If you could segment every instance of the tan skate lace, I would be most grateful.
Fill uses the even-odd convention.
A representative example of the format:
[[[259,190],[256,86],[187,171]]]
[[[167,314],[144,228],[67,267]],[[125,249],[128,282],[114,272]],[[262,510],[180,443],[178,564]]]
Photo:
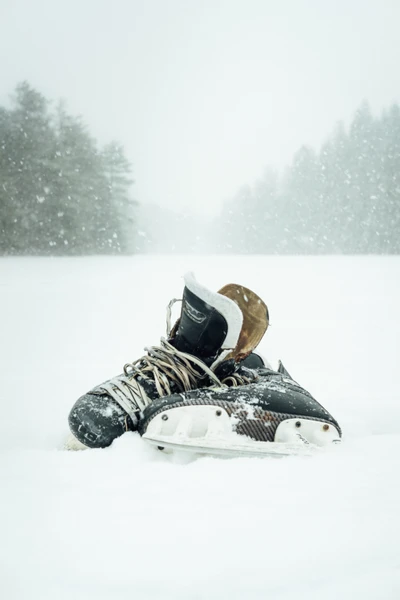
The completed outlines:
[[[185,392],[199,387],[202,379],[208,376],[217,387],[224,387],[223,383],[207,365],[195,356],[179,351],[170,344],[165,338],[161,338],[159,346],[144,347],[147,354],[132,363],[124,364],[124,375],[118,376],[99,386],[97,390],[106,392],[127,412],[135,423],[137,419],[137,412],[143,410],[152,401],[135,378],[139,376],[154,381],[159,397],[172,395],[171,384],[175,382],[178,392]]]
[[[234,387],[251,383],[253,379],[237,374],[233,374],[221,380],[216,375],[204,362],[192,355],[179,351],[170,344],[165,338],[161,338],[159,346],[145,347],[146,354],[134,362],[125,364],[124,369],[124,374],[116,377],[98,387],[98,391],[103,391],[110,395],[128,414],[135,424],[138,417],[138,412],[142,411],[153,401],[146,393],[143,386],[139,384],[136,378],[140,376],[155,383],[159,397],[167,396],[172,394],[171,384],[174,383],[178,393],[185,392],[201,387],[201,379],[205,380],[208,376],[216,387]]]
[[[233,374],[229,376],[228,376],[222,380],[222,384],[227,387],[237,387],[243,385],[247,385],[255,382],[257,378],[255,377],[248,377],[244,375],[240,375],[236,373]]]

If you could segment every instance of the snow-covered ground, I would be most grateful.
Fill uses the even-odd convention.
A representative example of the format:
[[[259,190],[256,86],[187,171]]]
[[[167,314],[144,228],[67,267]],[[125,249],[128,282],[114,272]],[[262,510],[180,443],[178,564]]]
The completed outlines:
[[[0,597],[9,600],[105,600],[114,599],[211,600],[261,599],[276,600],[398,600],[400,593],[400,406],[399,390],[400,348],[400,258],[350,257],[293,258],[287,257],[140,257],[128,258],[46,259],[0,259],[1,362],[0,381],[1,510],[0,515]],[[165,327],[165,307],[169,299],[181,295],[183,272],[193,269],[199,280],[215,290],[231,280],[251,287],[268,302],[272,323],[260,348],[271,359],[282,358],[288,370],[332,412],[344,429],[344,444],[314,458],[261,459],[249,458],[225,459],[201,458],[191,462],[173,461],[149,446],[135,434],[126,434],[107,449],[77,453],[62,451],[69,409],[80,394],[121,371],[122,365],[142,355],[144,346],[157,342]]]

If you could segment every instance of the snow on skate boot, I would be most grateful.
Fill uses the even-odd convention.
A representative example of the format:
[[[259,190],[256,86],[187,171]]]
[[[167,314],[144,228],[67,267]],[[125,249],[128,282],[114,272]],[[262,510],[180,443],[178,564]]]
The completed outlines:
[[[168,323],[169,340],[161,339],[160,346],[145,348],[147,354],[137,361],[125,365],[124,373],[98,386],[77,400],[69,415],[69,425],[73,436],[66,445],[74,450],[82,443],[84,447],[99,448],[109,446],[113,440],[127,431],[136,430],[142,411],[156,399],[178,393],[184,393],[203,386],[216,385],[221,387],[221,382],[210,367],[215,369],[238,345],[243,327],[243,316],[238,302],[223,294],[212,292],[198,283],[192,274],[185,275],[185,286],[180,317],[172,332]],[[235,287],[235,293],[241,296]]]
[[[173,395],[155,402],[145,410],[140,425],[140,432],[145,440],[163,450],[185,450],[195,454],[260,456],[267,455],[281,456],[295,454],[311,454],[319,447],[328,446],[341,441],[341,430],[336,420],[304,389],[284,373],[265,368],[257,368],[258,381],[234,387],[192,390],[184,395]]]
[[[213,367],[222,382],[219,386],[193,390],[183,394],[173,395],[157,400],[145,409],[138,428],[144,439],[161,449],[182,449],[196,454],[229,455],[264,455],[309,454],[317,448],[339,442],[341,438],[341,430],[336,420],[307,391],[294,381],[281,362],[276,372],[253,351],[268,326],[269,317],[267,307],[252,291],[231,283],[220,290],[220,294],[226,294],[240,306],[243,317],[243,325],[235,348],[214,359]],[[233,364],[233,369],[226,371]]]

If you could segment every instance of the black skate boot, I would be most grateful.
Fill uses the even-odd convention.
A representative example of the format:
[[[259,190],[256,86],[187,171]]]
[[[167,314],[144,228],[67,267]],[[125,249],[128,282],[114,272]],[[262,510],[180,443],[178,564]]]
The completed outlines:
[[[244,361],[257,375],[257,379],[239,387],[212,388],[212,393],[205,389],[192,390],[184,395],[173,395],[156,401],[145,409],[139,428],[141,435],[149,442],[164,451],[182,450],[195,454],[246,456],[311,454],[321,447],[331,446],[341,441],[341,430],[339,424],[313,396],[292,379],[281,363],[277,371],[260,366],[260,356],[255,361],[253,357]],[[249,367],[241,365],[232,380],[247,371]]]
[[[243,315],[238,302],[232,300],[228,295],[212,292],[198,283],[191,273],[185,276],[185,284],[180,318],[169,335],[168,341],[161,337],[160,345],[147,348],[144,356],[133,363],[125,364],[124,373],[105,382],[78,399],[69,414],[69,426],[73,436],[67,445],[71,448],[77,447],[76,440],[85,447],[98,448],[109,446],[113,440],[127,431],[136,430],[142,413],[155,399],[186,392],[201,387],[213,385],[221,386],[221,382],[213,370],[227,358],[236,361],[229,354],[246,345],[241,335],[243,322]],[[237,290],[241,286],[235,286],[235,293],[240,296]]]
[[[180,350],[197,356],[214,369],[217,365],[229,358],[233,358],[236,363],[241,361],[251,353],[261,340],[269,324],[269,316],[267,306],[254,292],[238,284],[229,284],[223,287],[218,293],[212,292],[197,282],[192,274],[186,274],[185,279],[185,287],[183,295],[181,315],[171,333],[171,343]]]
[[[257,340],[268,324],[268,312],[266,308],[258,313],[259,302],[251,303],[251,291],[240,292],[241,286],[230,285],[220,290],[221,294],[226,292],[232,297],[243,297],[251,310],[243,311],[244,321],[238,341],[233,351],[220,351],[217,356],[211,351],[204,357],[212,366],[224,385],[210,389],[193,389],[184,394],[175,394],[156,400],[145,409],[138,429],[144,438],[162,450],[185,450],[194,454],[231,455],[263,455],[310,454],[317,448],[340,442],[341,432],[339,424],[321,404],[292,378],[281,362],[275,371],[262,358],[250,351],[256,346]],[[179,344],[180,338],[177,334],[174,342]]]
[[[237,345],[243,322],[243,315],[238,305],[226,296],[209,290],[197,282],[192,273],[190,273],[185,276],[185,287],[183,293],[181,315],[171,332],[169,342],[178,350],[200,358],[208,366],[213,367],[227,355],[227,351],[232,351]]]

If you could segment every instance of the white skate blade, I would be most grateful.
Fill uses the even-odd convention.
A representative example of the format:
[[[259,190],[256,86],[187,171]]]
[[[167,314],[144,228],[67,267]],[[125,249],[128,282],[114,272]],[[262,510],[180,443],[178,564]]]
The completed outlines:
[[[301,443],[295,444],[290,444],[270,442],[259,442],[248,439],[247,441],[237,440],[245,436],[236,436],[233,438],[222,440],[210,440],[203,438],[192,439],[190,438],[176,440],[168,436],[159,435],[156,437],[151,437],[147,433],[142,436],[149,443],[157,447],[161,450],[178,451],[188,452],[194,454],[227,457],[274,457],[278,458],[288,456],[311,456],[320,450],[318,447],[310,444],[306,445]]]
[[[311,433],[316,428],[320,429],[323,424],[299,419],[291,419],[283,423],[278,427],[279,433],[273,442],[253,440],[249,437],[237,434],[234,430],[235,419],[230,416],[222,407],[210,405],[192,405],[172,408],[155,416],[149,424],[146,431],[142,437],[149,443],[163,450],[170,451],[176,450],[199,454],[226,456],[274,456],[278,457],[294,455],[310,456],[319,450],[320,444],[318,438],[310,440],[298,433],[298,427],[299,423],[311,429]]]

